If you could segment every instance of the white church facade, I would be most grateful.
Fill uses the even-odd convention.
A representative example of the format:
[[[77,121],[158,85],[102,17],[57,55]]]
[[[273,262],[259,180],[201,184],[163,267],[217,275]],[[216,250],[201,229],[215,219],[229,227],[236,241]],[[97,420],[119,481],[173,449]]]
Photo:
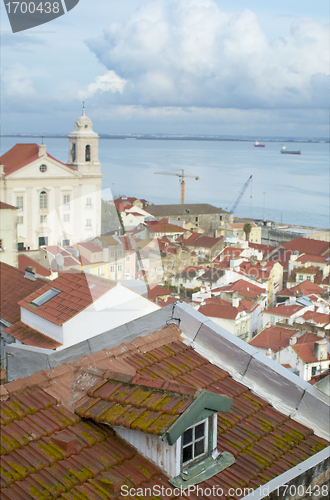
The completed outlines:
[[[0,158],[0,200],[18,208],[17,213],[17,234],[18,250],[31,249],[36,249],[43,245],[70,245],[101,235],[101,196],[102,182],[101,167],[98,158],[98,134],[93,131],[91,120],[86,116],[84,108],[82,115],[76,120],[74,131],[69,134],[69,159],[67,164],[58,161],[47,152],[45,144],[17,144]]]

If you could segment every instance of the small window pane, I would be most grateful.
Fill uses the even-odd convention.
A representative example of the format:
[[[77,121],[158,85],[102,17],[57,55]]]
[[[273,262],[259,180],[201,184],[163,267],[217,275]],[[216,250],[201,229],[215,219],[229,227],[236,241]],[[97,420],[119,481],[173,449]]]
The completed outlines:
[[[188,445],[187,447],[183,448],[183,463],[184,463],[191,460],[192,458],[192,445]]]
[[[202,440],[196,442],[194,446],[194,455],[195,457],[200,455],[204,453],[204,439],[200,439]]]
[[[204,429],[205,425],[204,422],[195,427],[195,438],[196,440],[202,437],[204,437]]]
[[[189,428],[191,429],[187,429],[184,433],[183,440],[183,445],[185,445],[191,442],[192,442],[192,428]]]

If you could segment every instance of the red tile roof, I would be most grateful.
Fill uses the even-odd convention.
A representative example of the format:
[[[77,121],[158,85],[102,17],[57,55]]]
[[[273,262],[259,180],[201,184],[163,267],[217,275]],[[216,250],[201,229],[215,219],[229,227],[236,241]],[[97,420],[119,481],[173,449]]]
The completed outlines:
[[[10,149],[10,150],[0,157],[0,164],[4,166],[4,170],[5,176],[9,175],[39,158],[39,145],[35,144],[17,144]],[[47,153],[46,152],[47,157],[55,160],[63,165],[68,169],[73,170],[73,168],[57,160]]]
[[[162,296],[168,295],[168,296],[172,294],[172,290],[169,289],[161,286],[159,285],[149,285],[148,287],[147,298],[150,300],[155,300],[157,297]]]
[[[80,417],[92,419],[99,423],[106,423],[113,426],[117,425],[151,434],[163,435],[186,409],[193,403],[199,392],[189,386],[169,380],[163,381],[137,375],[127,383],[123,383],[119,380],[111,379],[107,380],[88,391],[86,396],[77,404],[75,411]]]
[[[205,316],[223,319],[235,320],[243,309],[234,307],[229,303],[227,305],[212,303],[208,303],[199,307],[199,312],[205,315]]]
[[[38,347],[48,349],[54,349],[61,346],[62,344],[32,328],[20,321],[19,321],[4,330],[5,333],[18,340],[26,345]]]
[[[186,233],[184,232],[188,231],[180,226],[166,222],[158,221],[146,221],[145,223],[149,229],[150,230],[154,231],[156,233]]]
[[[27,296],[44,286],[48,281],[42,278],[38,278],[34,281],[24,277],[25,273],[16,268],[5,263],[0,263],[0,283],[1,287],[0,310],[0,317],[7,322],[12,324],[20,320],[20,307],[18,306],[18,302]]]
[[[214,484],[227,495],[230,487],[242,486],[255,488],[266,483],[326,447],[327,441],[314,435],[312,430],[276,410],[266,401],[232,378],[228,372],[212,364],[192,349],[179,340],[180,329],[172,324],[159,331],[126,344],[88,356],[77,361],[3,386],[9,393],[9,399],[3,402],[1,410],[3,460],[1,493],[4,500],[47,497],[51,491],[52,498],[79,499],[118,498],[115,493],[110,493],[108,488],[114,488],[117,481],[123,481],[130,486],[144,488],[159,484],[169,488],[168,478],[154,465],[142,457],[127,443],[117,437],[112,429],[91,419],[82,419],[69,408],[72,397],[77,398],[76,390],[80,390],[82,396],[88,388],[88,373],[96,374],[100,382],[99,397],[103,398],[102,388],[108,392],[109,386],[107,371],[111,365],[111,356],[123,372],[153,379],[156,388],[168,380],[197,389],[204,389],[217,394],[225,394],[234,400],[229,413],[218,413],[218,450],[231,452],[236,457],[236,463],[198,486],[203,488],[210,487]],[[83,375],[86,381],[84,388],[78,382]],[[45,390],[34,390],[28,387],[37,385]],[[127,399],[134,397],[135,393],[127,395]],[[89,387],[95,385],[95,377]]]
[[[294,304],[295,305],[279,305],[279,306],[267,309],[264,310],[263,313],[280,316],[289,317],[301,310],[305,308],[302,306]]]
[[[328,263],[325,256],[321,256],[309,254],[302,254],[297,258],[296,262],[298,262],[304,264],[308,262],[311,262]]]
[[[211,291],[214,292],[236,292],[243,295],[256,297],[261,294],[265,294],[266,293],[265,289],[258,286],[247,281],[243,279],[239,280],[226,286],[219,287]],[[245,293],[248,292],[248,294]]]
[[[26,255],[24,254],[19,253],[18,256],[18,269],[24,272],[26,266],[31,266],[35,267],[36,271],[36,274],[41,275],[39,276],[47,277],[51,276],[51,271]]]
[[[1,201],[0,202],[0,209],[12,209],[17,210],[18,208],[14,206],[8,204]]]
[[[100,278],[90,274],[75,272],[68,272],[63,274],[39,290],[19,302],[19,305],[49,321],[58,325],[61,325],[89,306],[96,299],[100,297],[115,286],[115,283]],[[52,288],[56,288],[62,292],[41,306],[37,307],[30,303],[42,295]]]
[[[305,363],[314,363],[318,361],[315,357],[313,351],[314,353],[314,346],[315,342],[308,342],[306,343],[298,343],[292,346],[294,350],[302,361]],[[328,353],[327,356],[326,360],[330,360],[330,356]],[[322,340],[319,337],[318,340]]]
[[[267,280],[276,262],[271,261],[267,260],[269,261],[255,262],[250,261],[246,262],[242,262],[239,267],[242,273],[248,276],[255,277],[256,279]]]
[[[78,248],[81,247],[82,247],[93,253],[103,252],[103,249],[100,247],[94,244],[94,243],[90,241],[88,242],[81,242],[77,244]]]
[[[84,421],[71,411],[67,409],[54,398],[42,390],[33,390],[24,394],[12,396],[10,401],[2,403],[2,473],[1,496],[2,500],[27,499],[53,498],[70,499],[84,498],[89,499],[117,499],[122,484],[145,488],[159,482],[168,485],[166,476],[155,466],[141,456],[127,443],[115,435],[114,431],[107,426],[95,424],[91,421]]]
[[[330,315],[318,312],[310,311],[308,311],[301,317],[307,321],[311,321],[314,322],[319,325],[326,325],[330,323]]]
[[[297,251],[301,254],[303,253],[313,255],[321,255],[328,250],[330,245],[329,242],[315,240],[301,237],[281,244],[281,248],[282,247],[287,250],[291,250],[292,252]]]
[[[290,290],[295,293],[296,291],[300,295],[318,294],[319,295],[323,294],[325,291],[325,289],[321,287],[317,284],[308,280],[305,280],[296,286],[291,288]]]
[[[223,239],[223,236],[217,238],[213,237],[205,236],[201,234],[196,238],[194,234],[192,236],[185,240],[184,239],[184,244],[189,247],[190,246],[201,248],[212,248],[217,244]]]
[[[283,327],[282,326],[272,325],[272,326],[265,328],[252,339],[248,343],[253,346],[258,348],[267,349],[269,348],[276,352],[281,350],[289,345],[290,338],[300,331]]]

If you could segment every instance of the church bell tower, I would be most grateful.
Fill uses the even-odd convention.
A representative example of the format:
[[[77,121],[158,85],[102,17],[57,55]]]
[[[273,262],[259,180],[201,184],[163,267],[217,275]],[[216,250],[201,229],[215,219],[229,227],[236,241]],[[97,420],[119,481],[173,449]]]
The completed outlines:
[[[82,115],[76,121],[74,126],[75,130],[68,135],[69,141],[69,156],[68,165],[85,175],[101,174],[100,163],[98,159],[98,141],[99,137],[98,134],[93,131],[92,121],[85,114],[85,109],[83,106]]]

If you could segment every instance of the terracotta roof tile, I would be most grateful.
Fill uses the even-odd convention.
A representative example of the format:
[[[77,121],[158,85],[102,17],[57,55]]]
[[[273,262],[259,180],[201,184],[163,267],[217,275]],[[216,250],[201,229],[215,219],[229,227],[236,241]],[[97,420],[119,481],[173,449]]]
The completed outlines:
[[[304,309],[304,306],[298,305],[299,304],[295,304],[293,305],[280,305],[276,307],[266,309],[262,312],[269,314],[279,316],[289,317],[296,313],[296,312],[300,311]]]
[[[25,273],[16,268],[5,263],[1,262],[0,265],[1,303],[0,301],[1,318],[12,324],[20,320],[20,307],[18,306],[18,302],[27,296],[44,286],[48,281],[42,278],[36,278],[34,281],[24,277]]]
[[[19,393],[10,392],[10,398],[3,404],[1,417],[5,433],[1,491],[3,498],[12,500],[18,498],[38,498],[49,493],[50,487],[54,498],[63,498],[75,500],[79,498],[115,498],[109,491],[102,492],[102,478],[110,474],[132,486],[169,485],[167,478],[158,468],[142,457],[131,447],[116,436],[113,430],[92,420],[124,425],[147,432],[162,433],[192,399],[192,396],[164,389],[169,386],[184,391],[204,387],[211,392],[228,395],[234,399],[230,413],[218,413],[218,451],[230,451],[235,455],[237,463],[199,485],[203,487],[217,485],[225,490],[238,486],[257,487],[284,472],[325,447],[328,442],[312,434],[311,430],[276,410],[265,400],[254,394],[246,387],[232,379],[228,372],[213,365],[191,348],[179,342],[169,340],[167,345],[146,353],[125,355],[125,362],[134,367],[138,373],[125,383],[113,379],[103,380],[92,388],[80,401],[78,413],[85,416],[83,420],[43,391]],[[180,374],[172,383],[168,382],[168,369],[180,367]],[[76,451],[69,453],[71,444]],[[29,435],[29,421],[32,429]]]
[[[298,330],[290,329],[283,326],[272,325],[272,326],[265,328],[259,333],[251,340],[249,342],[250,345],[261,348],[265,349],[269,348],[276,352],[288,346],[290,342],[290,338],[300,331]]]
[[[71,273],[64,273],[60,276],[39,290],[26,297],[18,303],[19,305],[39,316],[58,325],[61,325],[91,304],[96,299],[100,297],[116,285],[114,283],[92,275],[85,275],[85,273],[73,272]],[[52,288],[55,288],[61,292],[41,306],[36,307],[32,302]]]
[[[48,349],[55,349],[63,344],[47,336],[32,328],[20,321],[3,330],[5,333],[18,340],[24,344],[27,345],[45,348]]]

